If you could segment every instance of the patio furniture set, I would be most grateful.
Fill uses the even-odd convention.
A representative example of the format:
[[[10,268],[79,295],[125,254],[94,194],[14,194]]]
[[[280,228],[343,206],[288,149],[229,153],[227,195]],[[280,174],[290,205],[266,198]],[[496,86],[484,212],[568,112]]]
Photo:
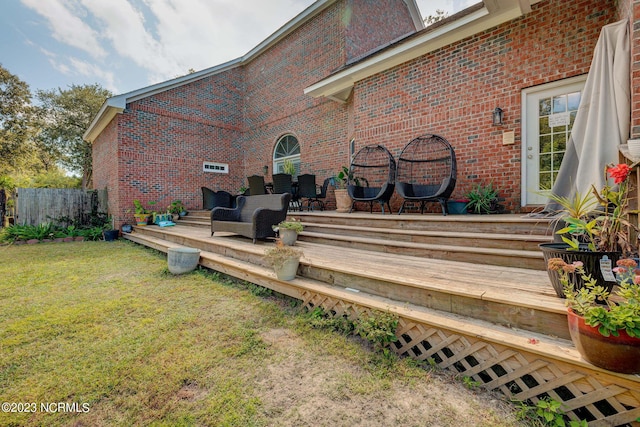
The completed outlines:
[[[422,214],[426,202],[440,202],[444,216],[448,213],[447,202],[455,187],[456,179],[456,164],[455,153],[448,141],[438,135],[430,134],[413,139],[402,150],[397,163],[389,151],[382,145],[368,145],[359,150],[352,160],[346,180],[348,193],[352,200],[351,212],[356,202],[369,203],[372,212],[374,203],[379,203],[383,214],[385,203],[391,213],[389,201],[396,190],[404,201],[398,213],[402,213],[407,202],[419,202]],[[256,175],[248,177],[249,189],[244,195],[234,196],[225,191],[213,191],[203,186],[203,209],[211,209],[211,231],[230,231],[255,240],[275,236],[272,227],[285,219],[288,210],[297,208],[302,212],[302,200],[306,199],[308,211],[316,204],[323,210],[328,185],[337,179],[333,177],[325,179],[318,192],[314,174],[299,175],[296,183],[290,174],[273,174],[273,183],[264,183],[264,176]]]

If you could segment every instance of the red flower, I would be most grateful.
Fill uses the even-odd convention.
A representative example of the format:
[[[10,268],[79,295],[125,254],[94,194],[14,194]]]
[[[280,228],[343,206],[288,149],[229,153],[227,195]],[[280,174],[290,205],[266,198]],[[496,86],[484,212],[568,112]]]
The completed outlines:
[[[627,164],[619,164],[616,166],[610,167],[606,170],[610,177],[614,179],[615,184],[620,184],[626,180],[631,170]]]

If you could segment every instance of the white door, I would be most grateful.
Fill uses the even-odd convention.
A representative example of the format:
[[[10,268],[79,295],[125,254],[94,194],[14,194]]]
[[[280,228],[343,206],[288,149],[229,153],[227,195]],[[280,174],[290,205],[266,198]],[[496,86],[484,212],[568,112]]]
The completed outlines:
[[[522,96],[523,116],[523,151],[522,155],[523,163],[522,205],[539,205],[547,203],[547,198],[540,193],[552,188],[563,158],[579,105],[586,76],[581,76],[576,78],[569,79],[524,90]]]

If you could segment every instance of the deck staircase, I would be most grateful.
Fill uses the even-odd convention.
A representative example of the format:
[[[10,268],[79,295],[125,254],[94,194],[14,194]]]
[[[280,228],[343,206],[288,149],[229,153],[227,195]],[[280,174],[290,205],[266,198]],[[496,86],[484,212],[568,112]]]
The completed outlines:
[[[301,219],[305,226],[298,243],[304,254],[297,278],[289,282],[279,281],[265,264],[262,255],[271,242],[252,244],[250,239],[223,234],[210,236],[209,212],[197,211],[180,220],[178,226],[162,228],[156,226],[136,227],[134,233],[124,236],[130,240],[165,252],[172,246],[198,247],[202,250],[201,265],[267,287],[300,300],[308,308],[319,306],[336,316],[354,316],[373,310],[393,311],[400,319],[395,349],[397,353],[452,369],[514,399],[536,401],[546,395],[563,403],[563,410],[572,420],[585,419],[592,425],[629,425],[640,416],[640,377],[611,373],[582,360],[570,341],[564,304],[551,289],[538,243],[551,240],[549,221],[513,215],[476,216],[472,215],[388,215],[361,213],[343,214],[332,212],[292,212],[291,216]]]

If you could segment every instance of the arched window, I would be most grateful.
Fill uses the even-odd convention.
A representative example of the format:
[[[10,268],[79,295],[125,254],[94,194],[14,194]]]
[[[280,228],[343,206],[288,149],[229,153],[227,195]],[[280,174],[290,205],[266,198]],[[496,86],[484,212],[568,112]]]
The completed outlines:
[[[295,167],[296,172],[293,176],[295,179],[300,172],[300,147],[297,138],[290,134],[288,134],[281,137],[278,141],[275,147],[273,157],[273,169],[274,173],[284,173],[284,164],[286,160],[290,160]]]

